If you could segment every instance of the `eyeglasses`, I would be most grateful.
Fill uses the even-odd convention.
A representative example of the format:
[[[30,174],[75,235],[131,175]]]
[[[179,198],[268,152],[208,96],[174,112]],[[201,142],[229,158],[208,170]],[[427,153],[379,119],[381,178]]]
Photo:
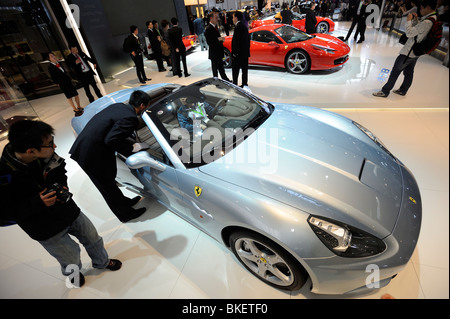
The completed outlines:
[[[41,145],[42,148],[54,148],[54,136],[52,136],[51,142],[47,145]]]

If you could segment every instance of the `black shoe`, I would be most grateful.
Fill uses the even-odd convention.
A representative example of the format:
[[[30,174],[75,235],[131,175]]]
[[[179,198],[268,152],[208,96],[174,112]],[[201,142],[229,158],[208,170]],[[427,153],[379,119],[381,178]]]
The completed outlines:
[[[185,77],[188,77],[192,74],[187,73],[185,73]]]
[[[164,68],[162,69],[160,69],[159,72],[165,72],[167,70]]]
[[[75,283],[75,277],[72,277],[70,280],[70,281],[74,286],[74,287],[78,288],[82,287],[85,283],[85,278],[83,274],[81,273],[79,273],[79,282],[77,283]]]
[[[147,210],[145,209],[147,208],[143,207],[138,209],[133,209],[129,216],[128,216],[125,218],[119,220],[123,223],[125,223],[142,215]]]
[[[400,89],[396,90],[393,90],[393,93],[403,96],[407,95],[406,94],[405,92],[401,91],[400,90]]]
[[[362,43],[364,40],[359,39],[361,40],[357,41],[357,43]]]
[[[143,197],[139,196],[135,196],[137,197],[131,198],[133,199],[127,198],[127,200],[129,204],[129,206],[133,206],[137,204],[140,200]]]
[[[144,81],[140,81],[141,84],[146,84],[146,82]]]
[[[110,258],[109,263],[106,267],[106,269],[108,269],[112,271],[116,271],[120,269],[122,265],[122,264],[119,260],[115,259],[111,259]]]

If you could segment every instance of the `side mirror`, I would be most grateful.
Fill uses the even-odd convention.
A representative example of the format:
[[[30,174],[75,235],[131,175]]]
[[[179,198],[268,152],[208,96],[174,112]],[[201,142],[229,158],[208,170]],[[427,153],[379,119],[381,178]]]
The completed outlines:
[[[125,162],[127,166],[131,169],[137,169],[148,166],[149,167],[155,169],[159,171],[165,171],[165,166],[160,163],[154,159],[145,151],[140,151],[128,157]]]

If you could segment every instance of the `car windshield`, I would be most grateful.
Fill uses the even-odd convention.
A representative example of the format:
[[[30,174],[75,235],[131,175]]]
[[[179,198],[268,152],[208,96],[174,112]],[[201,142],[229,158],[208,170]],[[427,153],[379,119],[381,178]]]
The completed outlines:
[[[274,30],[276,34],[282,38],[286,43],[291,43],[303,41],[313,38],[314,37],[303,32],[298,29],[288,25],[284,25]]]
[[[185,166],[189,168],[203,165],[213,161],[223,156],[234,148],[259,127],[270,115],[273,111],[273,106],[265,102],[237,87],[217,79],[207,79],[179,89],[150,107],[146,112],[154,122]]]

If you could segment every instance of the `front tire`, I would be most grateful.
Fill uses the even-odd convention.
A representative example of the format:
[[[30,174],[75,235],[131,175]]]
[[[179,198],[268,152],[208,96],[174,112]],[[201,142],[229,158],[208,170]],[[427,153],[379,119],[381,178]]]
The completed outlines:
[[[229,239],[229,243],[232,251],[244,267],[248,269],[251,273],[264,282],[274,287],[279,289],[292,291],[300,289],[306,281],[308,276],[302,267],[296,262],[294,258],[281,247],[272,241],[259,234],[243,231],[239,231],[231,235]]]
[[[293,51],[288,54],[285,61],[285,66],[288,71],[295,74],[302,74],[306,72],[310,69],[310,60],[309,56],[306,52],[298,50],[297,51]]]

